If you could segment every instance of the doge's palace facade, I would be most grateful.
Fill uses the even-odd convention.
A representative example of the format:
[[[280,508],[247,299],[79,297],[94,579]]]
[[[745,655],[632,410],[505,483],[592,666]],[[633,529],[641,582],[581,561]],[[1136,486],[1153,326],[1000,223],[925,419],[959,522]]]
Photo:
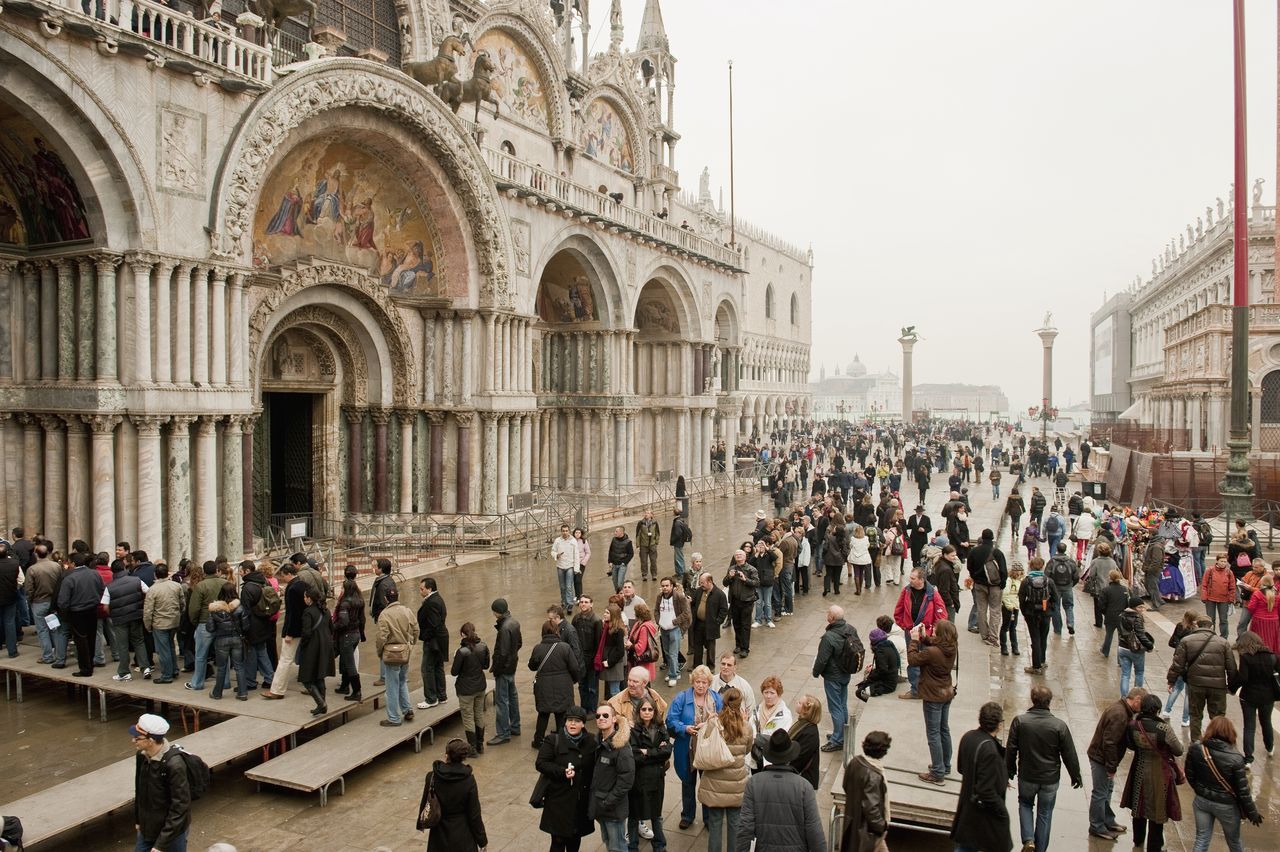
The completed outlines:
[[[604,21],[591,21],[567,3],[419,0],[319,1],[314,27],[293,18],[265,27],[266,6],[161,4],[152,0],[2,0],[0,7],[0,312],[0,523],[109,551],[120,538],[167,560],[240,555],[280,516],[387,518],[505,511],[508,496],[543,486],[596,493],[623,490],[667,470],[692,476],[709,473],[710,447],[807,417],[812,254],[742,224],[736,246],[703,177],[697,194],[684,192],[676,166],[675,67],[657,0],[649,0],[635,47],[626,48],[618,2]],[[592,57],[583,49],[593,26],[609,26],[609,48]],[[475,89],[485,102],[453,111],[444,99]],[[419,83],[444,68],[442,87]]]

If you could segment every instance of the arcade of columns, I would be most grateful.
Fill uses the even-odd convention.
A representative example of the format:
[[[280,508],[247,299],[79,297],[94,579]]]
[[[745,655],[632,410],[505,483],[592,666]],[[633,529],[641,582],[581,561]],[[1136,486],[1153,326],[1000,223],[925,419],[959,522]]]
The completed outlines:
[[[245,270],[139,253],[100,253],[29,261],[0,260],[0,304],[10,305],[9,321],[0,323],[0,385],[16,389],[10,411],[0,413],[0,518],[63,544],[81,538],[108,552],[119,539],[169,559],[252,552],[254,431],[258,423],[247,338],[253,281]],[[509,313],[425,308],[421,406],[342,406],[347,432],[346,506],[352,511],[389,512],[392,484],[398,482],[398,512],[505,512],[508,496],[542,484],[573,490],[613,490],[668,466],[688,475],[708,474],[717,410],[711,379],[713,344],[646,340],[642,330],[562,331],[536,327],[534,318]],[[400,468],[392,479],[388,433],[393,417],[399,430]],[[480,445],[479,506],[472,496],[474,438]],[[453,453],[446,454],[446,432],[454,430]],[[415,485],[414,460],[426,458]]]

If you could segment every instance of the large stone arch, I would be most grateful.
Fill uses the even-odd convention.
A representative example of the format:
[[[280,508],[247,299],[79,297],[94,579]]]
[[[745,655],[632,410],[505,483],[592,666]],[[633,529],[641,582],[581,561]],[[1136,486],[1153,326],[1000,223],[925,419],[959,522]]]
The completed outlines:
[[[267,380],[261,370],[267,358],[272,356],[278,341],[283,337],[301,333],[313,341],[313,347],[322,363],[327,357],[331,362],[331,389],[340,394],[342,404],[364,407],[369,404],[368,380],[369,370],[365,349],[357,344],[346,316],[325,306],[313,304],[295,308],[287,312],[274,327],[262,348],[262,358],[257,361],[254,381],[259,395],[265,390]]]
[[[352,110],[365,117],[374,132],[385,122],[403,127],[440,170],[447,193],[457,197],[456,218],[463,245],[452,247],[455,255],[465,251],[469,272],[478,278],[477,301],[482,305],[510,307],[510,233],[480,151],[458,119],[431,93],[396,69],[359,59],[334,59],[314,64],[314,70],[300,71],[261,97],[243,119],[241,127],[229,145],[212,194],[210,220],[215,255],[245,263],[249,262],[251,220],[266,178],[283,152],[294,143],[293,131],[308,122],[322,121],[336,110]]]
[[[579,262],[590,279],[595,297],[607,309],[601,313],[601,324],[611,328],[626,327],[625,309],[618,264],[609,249],[594,238],[594,232],[579,225],[572,225],[564,229],[546,244],[546,248],[538,259],[531,275],[531,290],[523,307],[528,314],[537,316],[538,292],[548,264],[558,255],[566,251],[571,252]]]
[[[660,260],[636,281],[639,285],[635,303],[631,307],[632,325],[635,326],[635,318],[645,287],[656,281],[666,290],[674,305],[678,315],[681,333],[689,340],[702,340],[702,327],[701,316],[692,284],[686,274],[676,266],[665,260]]]
[[[65,62],[49,53],[22,32],[8,28],[5,39],[0,42],[0,98],[43,131],[75,179],[85,203],[91,233],[98,246],[119,250],[156,248],[155,194],[138,150],[130,140],[129,133],[91,85],[87,85]],[[80,157],[92,154],[93,160],[86,165]]]
[[[407,329],[400,314],[379,282],[360,269],[336,264],[314,264],[283,270],[279,286],[273,286],[251,314],[249,347],[251,378],[255,399],[260,396],[262,379],[261,370],[276,330],[297,311],[307,311],[293,319],[328,329],[343,339],[352,351],[359,350],[359,356],[353,355],[354,398],[359,402],[384,407],[409,407],[416,402],[414,379],[417,375]],[[365,364],[364,375],[360,374],[359,363]]]
[[[723,295],[717,303],[713,317],[713,337],[721,347],[734,346],[739,344],[741,337],[741,328],[738,309],[734,300],[729,295]]]
[[[504,11],[496,11],[479,19],[472,31],[472,42],[478,44],[485,35],[496,30],[502,30],[520,46],[535,65],[538,73],[542,78],[544,94],[547,98],[548,131],[553,139],[563,137],[568,126],[568,107],[563,82],[568,75],[561,59],[555,50],[547,48],[555,42],[555,35],[547,29],[544,21],[537,18],[522,18]]]
[[[633,150],[634,170],[630,174],[639,179],[650,174],[650,154],[647,137],[643,129],[643,124],[637,117],[643,113],[640,107],[629,93],[612,83],[599,83],[589,90],[583,98],[582,107],[584,115],[589,111],[592,103],[597,100],[604,100],[620,117]],[[585,154],[586,148],[578,138],[574,140]],[[596,159],[607,167],[611,164]]]

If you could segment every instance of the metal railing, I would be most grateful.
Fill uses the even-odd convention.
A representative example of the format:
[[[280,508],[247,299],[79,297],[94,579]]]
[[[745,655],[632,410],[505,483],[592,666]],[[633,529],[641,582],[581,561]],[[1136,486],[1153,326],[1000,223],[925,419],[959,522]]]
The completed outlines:
[[[208,20],[197,21],[189,12],[176,10],[162,3],[151,0],[38,0],[41,4],[53,9],[64,19],[82,19],[100,30],[107,30],[105,35],[111,43],[111,31],[142,37],[193,59],[218,66],[225,71],[267,85],[272,81],[273,67],[270,50],[240,38],[222,24]]]
[[[558,202],[565,208],[646,237],[737,270],[741,270],[743,261],[740,252],[703,237],[691,230],[674,225],[651,214],[617,201],[605,194],[544,169],[527,163],[496,149],[485,147],[483,153],[489,169],[500,189],[511,188],[526,190],[535,195]]]

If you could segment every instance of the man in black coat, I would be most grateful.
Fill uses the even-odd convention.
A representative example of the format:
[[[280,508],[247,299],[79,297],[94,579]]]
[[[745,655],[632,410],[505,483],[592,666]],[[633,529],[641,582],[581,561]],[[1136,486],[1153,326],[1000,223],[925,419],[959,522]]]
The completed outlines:
[[[509,742],[512,736],[520,736],[520,718],[519,699],[514,680],[522,638],[519,622],[510,615],[508,603],[504,598],[497,598],[492,602],[491,609],[495,619],[496,638],[491,659],[491,670],[495,680],[495,719],[496,735],[488,741],[487,745],[500,745]]]
[[[370,608],[371,617],[376,622],[388,603],[386,599],[386,590],[396,584],[391,576],[392,564],[389,559],[378,559],[376,563],[378,574],[372,586]]]
[[[699,576],[696,587],[692,592],[690,608],[692,621],[690,629],[690,646],[693,668],[703,664],[705,651],[705,664],[714,665],[716,658],[716,643],[720,636],[721,626],[728,609],[728,602],[724,592],[715,583],[711,573],[704,573]]]
[[[973,583],[972,589],[978,630],[985,642],[993,646],[998,646],[998,635],[1001,623],[1001,598],[1008,579],[1007,565],[1004,553],[995,546],[993,531],[989,528],[982,531],[980,542],[971,549],[967,558],[967,567]],[[988,562],[993,563],[988,571]]]
[[[239,566],[242,578],[240,598],[242,604],[250,614],[250,629],[246,639],[248,645],[245,656],[245,677],[250,689],[256,688],[259,673],[264,686],[269,685],[274,677],[274,669],[270,658],[269,647],[275,643],[275,624],[269,615],[265,615],[258,611],[267,583],[266,577],[251,560],[243,560]]]
[[[913,568],[921,565],[923,547],[927,546],[932,528],[931,519],[927,516],[923,505],[917,505],[914,514],[906,521],[906,528],[908,535],[908,542]]]
[[[307,590],[305,583],[297,581],[299,570],[297,564],[292,561],[280,568],[280,582],[284,584],[282,628],[282,643],[273,679],[269,690],[262,693],[262,698],[275,700],[284,699],[293,672],[295,659],[302,635],[302,614],[306,607],[303,597]]]
[[[421,670],[423,679],[424,699],[416,708],[424,710],[442,703],[447,698],[444,671],[444,662],[448,656],[447,606],[438,591],[435,578],[430,576],[420,579],[421,604],[417,613],[419,636],[423,644]]]
[[[1013,847],[1006,797],[1008,778],[1003,747],[998,740],[997,733],[1003,720],[1003,711],[999,703],[989,701],[980,709],[977,729],[967,732],[960,740],[956,763],[957,768],[962,777],[961,787],[951,833],[957,852],[1010,852]]]

